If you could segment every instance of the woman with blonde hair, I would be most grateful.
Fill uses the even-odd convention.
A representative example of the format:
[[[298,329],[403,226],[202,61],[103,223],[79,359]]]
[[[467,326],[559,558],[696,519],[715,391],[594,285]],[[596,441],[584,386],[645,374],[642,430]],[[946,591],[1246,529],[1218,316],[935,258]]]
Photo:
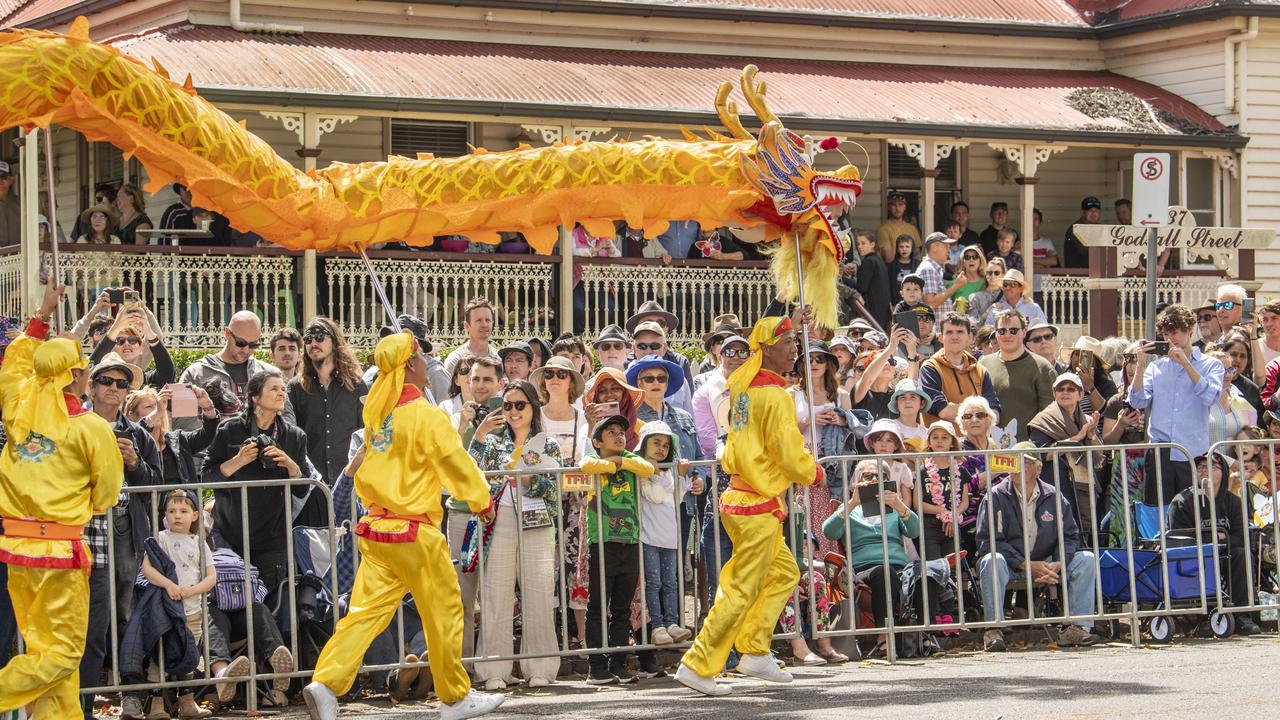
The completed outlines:
[[[155,226],[145,212],[145,197],[140,189],[136,185],[130,184],[124,184],[117,193],[115,201],[116,207],[119,213],[119,225],[118,236],[123,244],[134,244],[143,245],[149,241],[145,235],[141,236],[137,234],[139,230],[150,230]]]

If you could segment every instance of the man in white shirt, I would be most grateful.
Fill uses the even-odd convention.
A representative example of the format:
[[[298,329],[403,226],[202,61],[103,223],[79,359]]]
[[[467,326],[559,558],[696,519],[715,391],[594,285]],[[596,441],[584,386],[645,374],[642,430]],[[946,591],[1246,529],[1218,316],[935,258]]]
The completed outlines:
[[[1003,300],[993,303],[984,320],[984,324],[995,326],[995,316],[1002,310],[1014,309],[1025,318],[1030,325],[1039,322],[1047,322],[1047,318],[1040,306],[1025,296],[1025,277],[1021,271],[1015,270],[1008,270],[1002,279]]]
[[[498,349],[489,343],[493,333],[495,315],[493,307],[487,298],[473,298],[464,306],[464,321],[463,326],[468,336],[468,341],[451,352],[444,362],[444,369],[451,378],[458,361],[468,355],[479,357],[486,356],[499,360]]]

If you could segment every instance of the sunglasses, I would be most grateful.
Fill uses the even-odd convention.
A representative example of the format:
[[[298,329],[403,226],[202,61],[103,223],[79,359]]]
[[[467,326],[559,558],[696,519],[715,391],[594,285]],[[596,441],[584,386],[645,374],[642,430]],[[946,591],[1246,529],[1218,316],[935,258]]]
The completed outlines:
[[[637,342],[635,345],[636,349],[641,351],[654,350],[659,350],[663,349],[664,345],[663,343],[643,343]]]
[[[734,359],[747,359],[751,357],[752,353],[750,350],[729,349],[720,351],[723,358]]]
[[[529,406],[529,402],[524,400],[520,401],[507,401],[502,404],[503,410],[509,412],[513,410],[519,412],[524,411]]]
[[[666,383],[668,378],[664,375],[647,375],[639,377],[639,381],[644,384],[657,383]]]
[[[543,377],[546,379],[569,379],[572,377],[572,373],[567,370],[553,369],[543,369]]]
[[[1066,392],[1077,392],[1081,389],[1074,385],[1069,384],[1065,384],[1058,387],[1054,388],[1054,391],[1059,393]]]
[[[116,340],[117,345],[127,344],[130,345],[140,345],[141,343],[140,339],[132,335],[127,335],[121,337]]]
[[[1226,301],[1222,302],[1216,302],[1214,306],[1216,310],[1232,310],[1236,307],[1237,303],[1234,301]]]
[[[968,261],[970,260],[977,261],[981,259],[979,256],[970,254],[962,257],[963,260]]]
[[[1005,272],[998,269],[995,269],[986,271],[986,275],[991,276],[1003,275]]]
[[[614,351],[618,351],[627,349],[625,343],[619,342],[602,342],[596,346],[598,350],[609,352]]]
[[[982,412],[976,412],[972,413],[968,413],[961,416],[961,419],[966,421],[978,419],[983,419],[989,417],[988,413]]]
[[[303,336],[303,344],[321,343],[330,336],[327,332],[316,331],[315,332],[311,332]]]
[[[1218,317],[1213,313],[1205,313],[1198,316],[1198,322],[1206,322],[1214,320]]]
[[[787,371],[783,373],[783,377],[799,377],[799,372],[793,370],[791,371]]]
[[[228,330],[228,332],[233,340],[236,347],[242,349],[246,347],[255,350],[259,348],[261,344],[260,341],[247,341],[240,338]]]
[[[129,389],[132,383],[127,379],[104,377],[98,377],[94,379],[95,384],[104,387],[109,387],[113,386],[118,389],[125,390]]]
[[[1001,336],[1010,335],[1017,335],[1024,331],[1021,327],[1003,327],[995,329],[995,333]]]
[[[1054,334],[1041,334],[1043,335],[1032,336],[1028,336],[1027,342],[1032,343],[1036,343],[1045,342],[1050,340],[1054,338]]]
[[[1023,284],[1015,282],[1004,282],[1001,286],[1005,289],[1021,288]]]

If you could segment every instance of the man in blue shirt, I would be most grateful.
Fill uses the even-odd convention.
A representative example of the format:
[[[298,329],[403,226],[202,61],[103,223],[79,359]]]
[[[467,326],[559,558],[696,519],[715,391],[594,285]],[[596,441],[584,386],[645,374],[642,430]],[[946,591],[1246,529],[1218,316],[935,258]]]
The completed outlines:
[[[1179,450],[1170,448],[1147,452],[1144,494],[1144,502],[1150,505],[1167,505],[1177,493],[1191,486],[1193,477],[1192,459],[1207,453],[1209,448],[1208,419],[1211,405],[1220,398],[1225,370],[1221,362],[1205,355],[1190,343],[1196,319],[1191,310],[1182,304],[1173,304],[1160,313],[1156,321],[1157,334],[1168,344],[1167,356],[1153,358],[1155,343],[1147,342],[1140,353],[1136,376],[1128,395],[1128,405],[1135,409],[1147,410],[1149,441],[1175,443],[1190,451],[1191,458]],[[1158,494],[1157,477],[1163,491]]]

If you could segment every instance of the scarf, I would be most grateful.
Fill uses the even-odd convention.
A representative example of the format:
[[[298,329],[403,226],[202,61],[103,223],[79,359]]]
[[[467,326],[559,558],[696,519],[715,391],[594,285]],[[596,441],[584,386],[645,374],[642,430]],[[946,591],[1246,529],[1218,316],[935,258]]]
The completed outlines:
[[[383,423],[399,403],[404,385],[406,364],[419,352],[417,342],[408,331],[386,336],[379,341],[374,352],[374,361],[379,373],[366,399],[362,415],[365,431],[364,435],[365,443],[369,443]]]
[[[34,353],[34,365],[35,375],[24,380],[19,387],[16,405],[11,407],[11,433],[14,441],[21,442],[34,433],[58,443],[64,438],[69,428],[69,412],[63,391],[73,380],[72,370],[86,368],[87,360],[83,358],[78,344],[66,338],[57,338],[39,344]]]

